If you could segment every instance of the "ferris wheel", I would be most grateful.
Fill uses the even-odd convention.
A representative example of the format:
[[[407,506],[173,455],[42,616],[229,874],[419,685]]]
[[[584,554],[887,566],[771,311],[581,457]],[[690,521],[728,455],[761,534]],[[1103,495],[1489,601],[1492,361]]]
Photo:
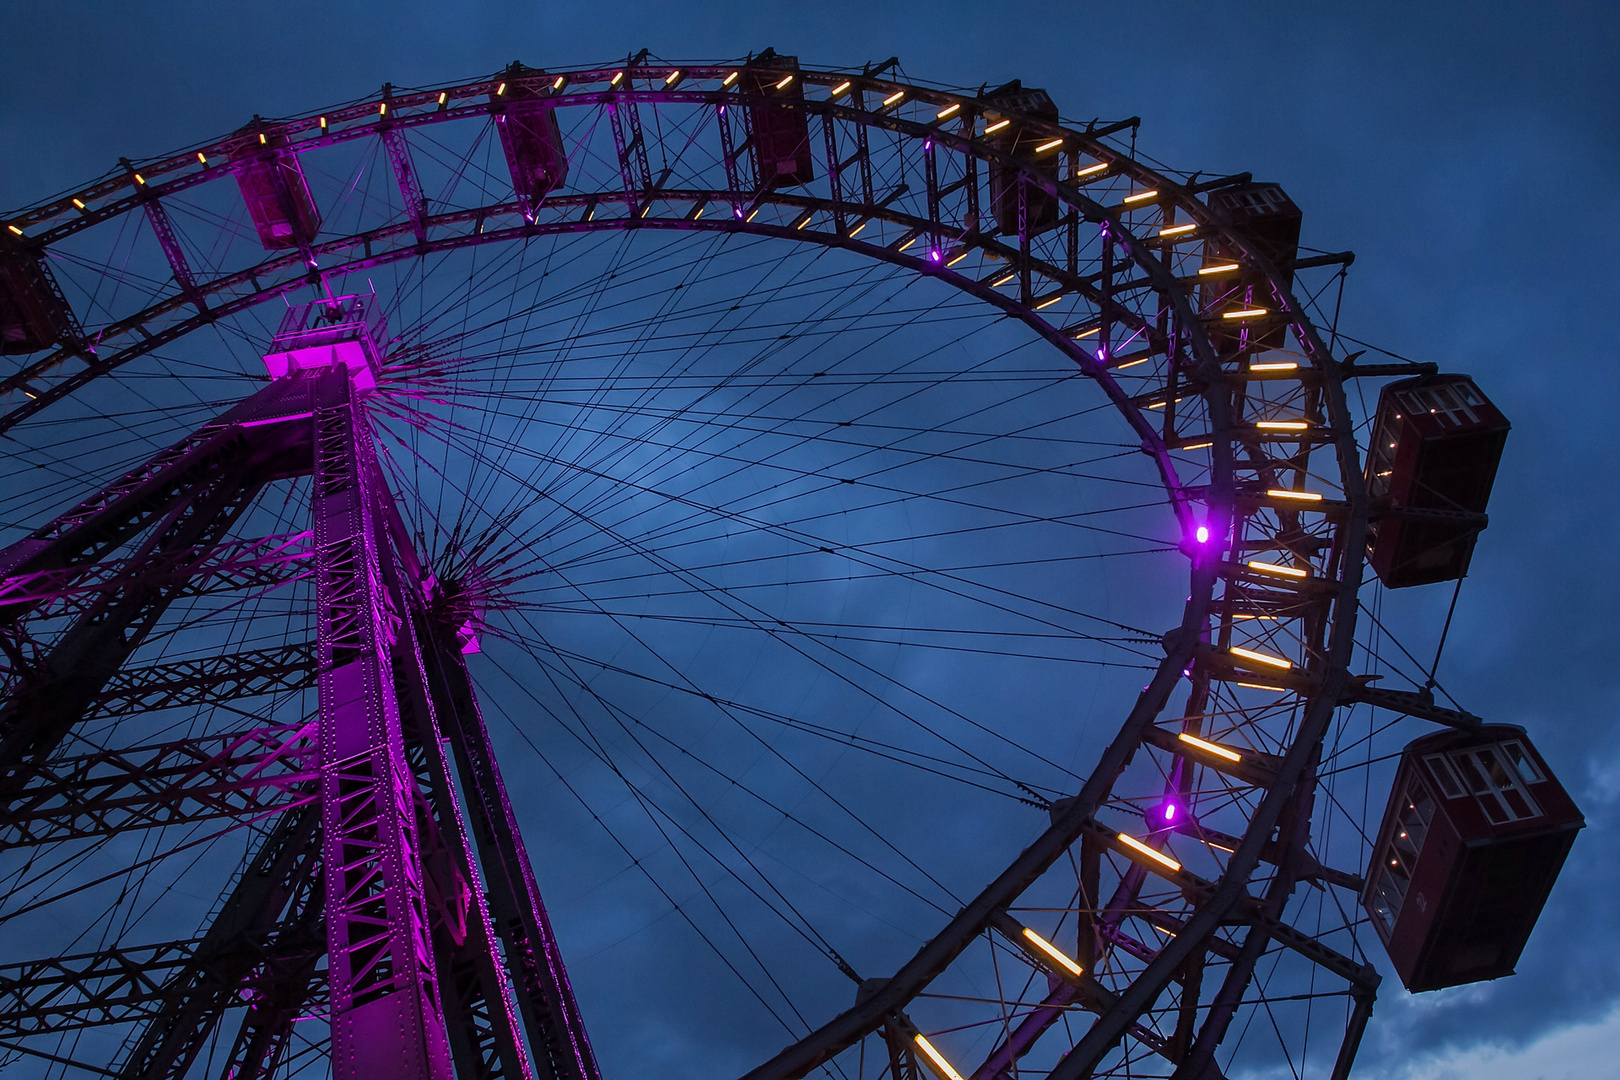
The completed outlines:
[[[1171,171],[1134,152],[1137,121],[1066,123],[1047,94],[1017,82],[965,91],[905,79],[894,61],[856,71],[814,69],[770,50],[739,61],[674,64],[645,54],[586,69],[510,68],[463,84],[381,93],[137,163],[0,221],[0,423],[11,465],[0,491],[0,681],[0,1062],[8,1076],[537,1078],[579,1080],[666,1067],[636,1026],[650,1013],[682,1018],[683,1070],[848,1080],[1349,1075],[1386,967],[1414,992],[1510,974],[1582,819],[1523,730],[1466,711],[1380,614],[1384,590],[1461,583],[1479,533],[1508,421],[1468,377],[1346,354],[1333,313],[1349,255],[1301,248],[1301,212],[1276,183]]]

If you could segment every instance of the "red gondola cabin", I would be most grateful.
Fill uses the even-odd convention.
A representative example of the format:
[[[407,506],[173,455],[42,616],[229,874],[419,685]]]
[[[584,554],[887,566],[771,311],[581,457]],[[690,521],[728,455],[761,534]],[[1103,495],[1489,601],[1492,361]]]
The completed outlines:
[[[1060,112],[1045,90],[1023,87],[1018,79],[985,94],[983,101],[995,119],[988,119],[986,142],[996,151],[1024,160],[1026,167],[1056,182],[1059,175],[1059,158],[1053,153],[1049,160],[1036,161],[1036,147],[1047,140],[1047,132],[1031,129],[1024,118],[1056,122]],[[988,170],[990,199],[998,228],[1002,235],[1015,236],[1020,235],[1021,199],[1023,224],[1031,236],[1057,225],[1060,217],[1060,208],[1056,197],[1037,186],[1019,183],[1022,169],[992,161]]]
[[[1511,975],[1584,818],[1520,728],[1496,724],[1472,732],[1446,731],[1417,740],[1406,748],[1379,833],[1363,902],[1404,986],[1414,993]]]
[[[262,246],[268,250],[292,248],[311,243],[320,229],[321,217],[311,194],[296,151],[281,131],[252,124],[229,150],[230,161],[240,162],[236,175],[241,194]]]
[[[506,69],[503,81],[488,98],[495,109],[497,129],[516,194],[523,206],[525,217],[532,221],[540,204],[548,194],[564,186],[568,173],[568,161],[554,104],[545,100],[553,94],[552,84],[544,80],[544,73],[515,62]]]
[[[1251,182],[1214,190],[1207,201],[1211,210],[1278,269],[1284,287],[1291,289],[1301,230],[1302,213],[1277,183]],[[1201,304],[1212,317],[1230,310],[1263,308],[1274,313],[1280,306],[1270,283],[1261,275],[1247,272],[1210,272],[1201,287]],[[1230,356],[1245,348],[1252,352],[1282,348],[1286,343],[1286,327],[1280,320],[1235,322],[1229,326],[1216,322],[1211,333],[1219,353]],[[1241,260],[1235,248],[1217,238],[1206,242],[1203,268],[1209,271]]]
[[[1366,475],[1368,493],[1379,512],[1369,530],[1369,562],[1386,586],[1396,588],[1461,578],[1467,571],[1510,424],[1467,376],[1432,374],[1388,384],[1380,395]]]
[[[779,55],[769,49],[755,58],[745,81],[748,93],[767,100],[753,100],[747,108],[761,189],[807,184],[814,178],[808,118],[804,105],[804,90],[797,57]]]

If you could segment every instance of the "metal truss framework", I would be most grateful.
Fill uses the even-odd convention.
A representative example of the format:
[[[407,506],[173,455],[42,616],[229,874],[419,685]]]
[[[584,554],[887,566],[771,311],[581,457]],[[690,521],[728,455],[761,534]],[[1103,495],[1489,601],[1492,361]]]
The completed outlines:
[[[1154,460],[1186,537],[1192,585],[1181,624],[1164,635],[1165,657],[1082,789],[1052,808],[1051,826],[890,978],[863,981],[854,1006],[747,1075],[746,1080],[798,1078],[874,1036],[895,1079],[946,1069],[913,1017],[932,983],[980,942],[1020,958],[1049,985],[968,1077],[997,1080],[1083,1011],[1091,1023],[1047,1057],[1055,1080],[1096,1076],[1145,1051],[1183,1080],[1218,1077],[1215,1058],[1263,958],[1281,949],[1337,978],[1351,1010],[1333,1076],[1347,1076],[1379,983],[1373,969],[1282,920],[1298,884],[1358,890],[1361,878],[1310,853],[1322,742],[1339,706],[1360,702],[1464,728],[1478,719],[1354,677],[1351,665],[1369,506],[1343,382],[1392,372],[1335,359],[1290,289],[1294,273],[1344,256],[1275,265],[1209,210],[1199,195],[1247,176],[1178,184],[1105,141],[1124,124],[1081,131],[1022,117],[1055,150],[1047,162],[1011,155],[977,127],[1001,114],[977,97],[902,83],[883,74],[792,69],[807,95],[794,101],[821,156],[819,189],[760,182],[747,65],[659,65],[640,57],[623,66],[532,76],[534,97],[609,120],[612,169],[540,201],[434,207],[408,150],[411,130],[455,122],[484,123],[501,109],[493,80],[399,92],[277,125],[293,154],[379,139],[404,203],[391,220],[212,275],[185,265],[161,200],[233,173],[228,141],[153,162],[12,218],[35,253],[128,212],[145,214],[173,265],[177,291],[98,330],[96,353],[73,341],[8,378],[4,431],[108,371],[214,320],[306,286],[315,264],[335,272],[549,233],[641,228],[743,232],[829,245],[930,275],[1024,322],[1105,389]],[[279,884],[242,898],[230,928],[138,958],[163,981],[131,975],[128,949],[5,974],[0,1031],[118,1013],[151,1017],[140,1061],[183,1061],[223,986],[273,981],[235,1039],[241,1076],[276,1060],[291,1010],[329,992],[337,1076],[366,1076],[363,1051],[384,1027],[409,1075],[595,1077],[595,1067],[453,634],[426,618],[415,564],[346,378],[337,370],[282,380],[0,555],[0,628],[48,614],[77,620],[37,667],[11,676],[14,696],[0,713],[0,845],[16,846],[204,816],[276,817],[260,857]],[[119,666],[166,603],[207,588],[267,588],[314,574],[321,615],[312,665],[308,647],[123,673]],[[53,757],[73,725],[88,714],[298,689],[315,673],[320,712],[313,727],[250,728],[208,743],[184,740],[125,752]],[[222,537],[269,477],[314,475],[313,532],[240,543]],[[1152,760],[1166,800],[1222,793],[1228,822],[1165,819],[1139,839],[1118,824],[1128,768]],[[644,108],[703,115],[708,159],[651,170]],[[1072,856],[1070,946],[1058,950],[1022,921]],[[999,233],[981,213],[983,174],[1006,169],[1016,178],[1017,226]],[[1233,253],[1228,278],[1206,276],[1185,244],[1208,240]],[[1035,229],[1028,211],[1038,196],[1057,201],[1057,226]],[[1172,839],[1198,845],[1203,874],[1167,854]],[[902,181],[877,158],[885,139],[912,165]],[[308,911],[272,933],[265,911]],[[289,828],[306,854],[281,870]],[[307,922],[324,918],[325,950],[312,950]],[[134,555],[109,562],[109,552],[149,534]]]
[[[0,614],[14,629],[34,620],[67,621],[34,663],[11,674],[14,690],[2,716],[5,806],[0,813],[0,850],[98,840],[146,829],[214,820],[257,827],[257,851],[198,939],[42,961],[0,973],[0,1042],[100,1025],[139,1023],[140,1036],[126,1047],[115,1074],[134,1077],[183,1076],[221,1023],[246,1000],[224,1074],[253,1077],[273,1073],[299,1015],[315,1012],[329,1019],[335,1075],[596,1080],[597,1070],[482,726],[454,633],[428,618],[416,558],[380,475],[365,414],[342,366],[280,380],[0,555],[10,572]],[[119,666],[170,602],[218,588],[272,588],[313,574],[319,613],[315,642],[126,669]],[[315,685],[320,706],[312,719],[120,749],[86,748],[74,731],[88,720],[293,695]],[[240,543],[220,539],[268,478],[311,474],[313,531]],[[463,820],[461,801],[474,809],[471,830]]]

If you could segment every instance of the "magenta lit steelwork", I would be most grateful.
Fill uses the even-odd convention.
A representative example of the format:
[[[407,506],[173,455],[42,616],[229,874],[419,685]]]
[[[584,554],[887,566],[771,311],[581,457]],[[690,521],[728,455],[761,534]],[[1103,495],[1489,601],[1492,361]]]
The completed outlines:
[[[374,389],[382,366],[382,347],[386,337],[386,324],[375,295],[351,295],[297,305],[288,309],[264,359],[271,378],[280,378],[296,371],[341,366],[348,370],[355,389],[362,392]]]
[[[378,546],[376,474],[371,445],[348,369],[339,363],[308,377],[314,416],[314,503],[321,717],[321,794],[334,1077],[398,1077],[404,1080],[443,1080],[451,1075],[450,1054],[428,926],[427,899],[411,772],[406,759],[390,655],[400,614],[384,583],[386,552]]]

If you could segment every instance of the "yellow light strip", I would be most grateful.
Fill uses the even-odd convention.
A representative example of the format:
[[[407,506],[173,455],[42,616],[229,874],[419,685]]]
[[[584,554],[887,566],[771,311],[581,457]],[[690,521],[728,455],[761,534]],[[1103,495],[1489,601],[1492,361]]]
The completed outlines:
[[[1095,327],[1090,329],[1083,331],[1075,336],[1075,340],[1081,340],[1090,337],[1095,336],[1100,333],[1100,327]]]
[[[1248,682],[1237,682],[1236,685],[1240,687],[1282,693],[1289,692],[1290,688],[1271,685]]]
[[[945,264],[947,268],[953,267],[967,257],[969,252],[965,250],[949,261]]]
[[[831,98],[837,98],[847,91],[852,85],[850,81],[846,80],[834,88],[831,93]]]
[[[792,83],[794,76],[790,73],[775,84],[775,88],[780,90],[785,88]]]
[[[1060,138],[1047,141],[1036,148],[1035,153],[1042,153],[1061,146],[1064,141]]]
[[[1185,451],[1205,449],[1209,448],[1213,446],[1213,442],[1206,441],[1192,444],[1188,444],[1180,448]]]
[[[988,135],[1007,127],[1010,123],[1010,119],[1004,119],[988,126],[984,129],[984,134]]]
[[[197,157],[200,164],[207,165],[207,158],[203,152],[198,152]]]
[[[505,94],[507,87],[507,83],[503,81],[498,86],[496,92],[497,97]]]
[[[1203,267],[1198,270],[1199,276],[1205,276],[1232,271],[1240,268],[1238,263],[1227,263]]]
[[[616,87],[624,77],[624,71],[619,71],[610,79],[610,86]]]
[[[1264,421],[1256,421],[1256,428],[1263,430],[1290,431],[1300,432],[1309,430],[1310,424],[1304,421]]]
[[[1266,308],[1250,308],[1233,311],[1223,312],[1222,318],[1228,320],[1242,319],[1247,318],[1264,316],[1270,313]]]
[[[1014,280],[1017,276],[1017,272],[1010,272],[992,283],[992,287],[998,287]]]
[[[81,210],[86,210],[86,205],[83,201],[76,197],[72,199],[72,201],[75,207]]]
[[[140,173],[134,173],[133,177],[137,184],[143,186],[147,183]]]
[[[448,93],[442,90],[438,96],[437,104],[441,106],[445,105],[447,103]]]
[[[1134,360],[1118,365],[1114,370],[1123,370],[1149,362],[1153,357],[1143,357],[1138,359]]]
[[[328,120],[326,116],[321,116],[319,119],[319,123],[322,131],[324,132],[328,130]],[[260,137],[261,143],[265,142],[262,134]]]
[[[1290,371],[1297,370],[1299,366],[1296,362],[1280,362],[1250,363],[1249,368],[1251,372]]]
[[[1230,654],[1238,658],[1261,664],[1286,670],[1291,670],[1293,666],[1291,662],[1285,659],[1234,646],[1230,646],[1228,650]]]
[[[566,83],[566,76],[560,75],[553,81],[552,88],[555,91],[562,89]]]
[[[1183,732],[1178,735],[1179,740],[1207,753],[1237,763],[1243,760],[1241,755],[1223,746],[1203,740],[1190,734]]]
[[[22,229],[14,225],[8,224],[7,229],[14,234],[20,237],[25,235]]]
[[[1269,497],[1308,502],[1320,502],[1324,497],[1319,493],[1281,489],[1268,489],[1265,494]]]
[[[1137,193],[1126,197],[1122,200],[1126,204],[1132,204],[1157,197],[1159,193],[1157,189]]]
[[[1065,297],[1060,293],[1034,306],[1034,310],[1041,310],[1054,304]]]
[[[1179,872],[1183,866],[1177,861],[1131,836],[1123,833],[1118,833],[1117,838],[1119,842],[1168,868],[1172,872]]]
[[[1025,927],[1022,934],[1043,953],[1057,963],[1060,967],[1078,977],[1084,974],[1083,968],[1075,961],[1031,929]]]
[[[870,221],[864,221],[852,229],[848,235],[853,238],[859,235],[870,223]]]
[[[1197,227],[1196,223],[1188,223],[1159,229],[1159,237],[1166,237],[1180,235],[1195,231]]]
[[[885,98],[882,103],[885,107],[898,103],[905,95],[905,90],[899,90]]]
[[[267,138],[266,134],[261,132],[258,136],[259,142],[262,145],[267,145]]]
[[[1104,171],[1109,167],[1109,163],[1104,162],[1079,170],[1075,174],[1076,178],[1093,175]]]
[[[734,71],[729,73],[722,82],[722,86],[729,86],[739,78],[740,72]]]
[[[948,118],[958,112],[961,107],[960,103],[954,103],[936,113],[936,119],[942,120]]]
[[[388,106],[386,102],[381,102],[379,105],[379,115],[382,116],[387,114]]]
[[[675,69],[665,78],[665,85],[669,86],[681,77],[682,73],[680,69]]]
[[[961,1076],[929,1041],[919,1032],[914,1038],[915,1042],[939,1073],[947,1080],[964,1080]]]
[[[1308,578],[1309,574],[1306,570],[1258,560],[1249,560],[1246,565],[1251,569],[1259,572],[1300,579]]]

